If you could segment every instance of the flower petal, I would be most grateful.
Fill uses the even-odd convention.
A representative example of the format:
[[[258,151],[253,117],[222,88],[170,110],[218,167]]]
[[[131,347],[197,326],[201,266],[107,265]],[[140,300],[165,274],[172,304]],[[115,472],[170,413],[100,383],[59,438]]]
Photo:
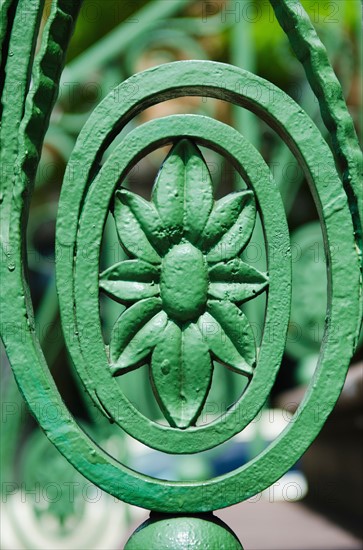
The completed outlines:
[[[218,262],[236,257],[245,246],[251,237],[255,222],[256,214],[256,210],[254,196],[251,191],[244,191],[228,195],[216,203],[203,233],[202,244],[203,249],[208,250],[207,259],[210,262]]]
[[[201,243],[203,250],[207,251],[220,240],[220,239],[226,232],[237,220],[247,201],[249,200],[252,193],[249,191],[242,191],[228,194],[215,202],[214,206],[203,232]]]
[[[149,355],[152,349],[156,344],[167,322],[167,315],[161,310],[162,306],[160,298],[149,298],[138,302],[122,313],[114,325],[110,342],[110,348],[111,370],[114,375],[122,374],[127,372],[140,365],[143,360]]]
[[[208,292],[213,297],[224,300],[229,300],[233,302],[241,303],[255,297],[265,289],[268,283],[268,277],[248,264],[244,263],[240,258],[236,258],[225,263],[220,263],[213,266],[209,271],[210,283]]]
[[[164,226],[158,213],[153,203],[147,201],[140,196],[127,190],[122,189],[116,192],[116,194],[124,204],[129,206],[144,232],[149,241],[156,250],[157,252],[162,254],[167,252],[172,244],[168,237],[167,231]]]
[[[198,326],[204,339],[215,358],[227,367],[236,372],[250,377],[253,373],[256,359],[255,339],[250,325],[247,319],[243,313],[237,306],[229,302],[222,302],[210,300],[207,307],[207,312],[202,315],[198,321]]]
[[[129,198],[124,191],[116,193],[114,207],[114,216],[119,238],[123,246],[129,254],[154,264],[158,264],[161,260],[159,255],[152,245],[149,239],[152,229],[148,231],[148,237],[145,233],[146,219],[149,217],[145,213],[141,221],[137,211],[137,216],[129,204]],[[150,214],[151,221],[153,219],[152,213]],[[143,201],[148,205],[147,201]]]
[[[193,424],[198,417],[205,402],[211,383],[213,368],[207,345],[203,340],[200,332],[195,324],[185,325],[182,330],[174,322],[169,321],[162,340],[157,345],[152,355],[151,378],[155,395],[167,419],[171,425],[180,428],[185,428]]]
[[[198,148],[189,140],[183,139],[175,145],[164,162],[159,172],[154,188],[152,198],[165,225],[174,242],[178,242],[184,234],[192,243],[196,243],[207,221],[213,205],[213,188],[208,168]]]
[[[116,264],[103,272],[100,276],[100,281],[99,285],[102,290],[112,298],[121,303],[126,303],[157,295],[159,292],[159,287],[158,283],[160,276],[158,269],[154,266],[141,260],[127,260]]]

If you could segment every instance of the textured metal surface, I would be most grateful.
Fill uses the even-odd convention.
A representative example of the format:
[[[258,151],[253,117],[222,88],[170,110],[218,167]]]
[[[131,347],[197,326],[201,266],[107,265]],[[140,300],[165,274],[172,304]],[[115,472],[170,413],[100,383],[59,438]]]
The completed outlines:
[[[246,426],[254,417],[262,405],[273,382],[283,353],[289,306],[290,273],[288,232],[282,205],[275,187],[271,183],[271,174],[258,153],[231,128],[216,121],[195,115],[184,116],[176,115],[148,123],[130,132],[110,156],[90,188],[86,198],[83,202],[80,226],[70,226],[68,218],[69,204],[75,205],[78,199],[74,196],[75,191],[81,200],[82,188],[66,184],[63,188],[58,219],[58,243],[70,242],[75,249],[93,251],[86,256],[80,253],[74,257],[75,266],[68,262],[71,257],[62,250],[58,264],[58,284],[63,322],[68,325],[72,323],[79,335],[78,341],[68,337],[68,345],[78,370],[90,394],[101,409],[128,432],[148,445],[166,452],[190,453],[207,449],[226,440]],[[279,302],[279,308],[274,308],[274,314],[270,313],[270,305],[266,319],[266,333],[260,350],[259,365],[247,391],[228,414],[222,414],[214,423],[185,431],[175,430],[148,420],[126,399],[110,371],[102,337],[98,309],[98,258],[103,227],[116,184],[133,164],[139,153],[139,149],[144,152],[166,141],[178,139],[180,135],[188,136],[217,149],[233,162],[255,192],[264,216],[267,238],[270,248],[269,303]],[[231,303],[232,312],[227,313],[227,333],[233,331],[233,327],[242,325],[241,316]],[[214,260],[229,259],[238,247],[236,238],[233,248],[222,246],[222,254],[214,255]],[[74,271],[74,308],[71,294],[63,283],[69,280],[70,270]],[[86,172],[87,161],[83,156],[82,165],[77,163],[79,170],[78,182]],[[280,330],[278,337],[272,341],[267,335],[273,331],[273,323],[278,323]],[[77,242],[70,241],[71,230],[77,237]],[[82,336],[86,323],[88,328],[86,340]],[[115,179],[115,159],[120,175]],[[109,181],[114,176],[114,186],[110,188]],[[147,72],[143,75],[150,81],[151,74]],[[133,313],[131,308],[125,318],[130,318]],[[279,211],[278,222],[274,216]],[[175,69],[175,63],[168,68]],[[69,166],[72,171],[72,159]],[[241,247],[245,240],[240,240]]]
[[[180,115],[153,121],[129,132],[102,165],[104,153],[117,135],[138,113],[165,100],[191,95],[225,100],[254,112],[280,135],[302,166],[312,191],[321,222],[328,268],[328,303],[325,330],[318,366],[305,397],[290,424],[268,448],[249,463],[224,476],[204,481],[171,482],[142,475],[113,459],[88,436],[69,413],[49,372],[35,332],[25,270],[25,220],[43,139],[57,91],[65,50],[80,3],[54,1],[33,69],[32,91],[29,76],[42,3],[33,2],[37,8],[24,44],[26,56],[18,66],[9,53],[2,99],[5,127],[0,143],[15,169],[11,178],[2,180],[3,248],[1,297],[7,308],[7,319],[16,326],[23,340],[6,332],[3,337],[17,381],[34,414],[51,441],[81,473],[108,492],[128,502],[155,510],[170,512],[204,512],[227,506],[254,495],[271,484],[292,466],[316,436],[339,396],[357,339],[361,280],[358,249],[360,245],[358,155],[350,120],[322,49],[316,39],[303,16],[297,21],[294,10],[299,2],[283,0],[273,3],[302,61],[308,51],[312,60],[305,63],[308,75],[320,98],[323,113],[334,138],[334,152],[343,175],[344,189],[334,165],[333,155],[312,121],[292,99],[268,82],[236,67],[210,62],[177,62],[137,74],[111,92],[90,117],[79,137],[66,172],[57,221],[57,277],[61,312],[68,348],[87,391],[104,415],[149,446],[171,453],[193,453],[216,446],[242,430],[259,412],[272,386],[281,361],[289,318],[290,292],[290,247],[287,225],[281,199],[268,168],[257,151],[234,129],[205,117]],[[122,303],[136,302],[120,318],[108,352],[103,340],[99,312],[99,253],[108,210],[114,210],[119,237],[131,258],[102,273],[101,288]],[[250,377],[250,383],[235,405],[210,424],[195,426],[212,377],[209,350],[218,360]],[[145,417],[126,399],[114,376],[135,367],[153,353],[151,372],[154,389],[170,426],[161,425]],[[119,183],[140,158],[166,143],[177,144],[160,173],[152,203],[144,202],[134,194],[119,189]],[[244,179],[247,189],[214,204],[208,179],[199,175],[204,163],[195,147],[202,144],[227,158]],[[256,360],[247,322],[234,303],[268,288],[264,335]],[[237,256],[249,239],[254,223],[254,200],[260,214],[266,240],[268,275],[255,274]],[[228,337],[223,346],[210,334],[204,339],[199,319],[210,322],[209,314]],[[10,81],[17,73],[22,81],[21,96],[12,106],[8,96]],[[192,350],[203,373],[203,381],[190,366]],[[168,383],[170,356],[179,371]],[[15,46],[19,47],[19,30],[15,19],[12,25]],[[244,336],[239,340],[231,333],[238,322]],[[247,288],[249,279],[258,279],[259,288]],[[51,405],[58,412],[56,420],[47,413]],[[322,88],[323,77],[334,83]],[[344,131],[350,135],[348,145],[343,140]],[[223,241],[222,253],[215,244]],[[182,186],[183,202],[177,198]],[[341,112],[341,127],[335,109]],[[155,226],[158,215],[164,223]],[[230,200],[236,208],[225,208]],[[187,347],[180,344],[183,333]],[[183,531],[180,520],[176,532]],[[339,255],[331,253],[338,246]],[[131,98],[130,89],[138,92]]]
[[[219,360],[232,370],[250,377],[256,362],[256,351],[253,333],[247,319],[236,305],[253,298],[266,288],[268,278],[238,257],[250,238],[255,220],[255,207],[253,195],[249,190],[229,195],[217,202],[213,202],[213,186],[207,166],[199,151],[191,141],[181,140],[175,146],[162,166],[153,190],[152,199],[150,203],[128,190],[116,191],[114,203],[114,214],[120,241],[131,259],[117,264],[101,274],[100,287],[110,296],[121,303],[132,304],[119,318],[115,324],[110,343],[110,356],[113,375],[125,374],[151,360],[151,380],[155,395],[170,424],[183,429],[194,424],[199,416],[209,391],[212,379],[212,358]]]
[[[10,38],[8,46],[9,53],[5,67],[2,95],[2,110],[0,136],[1,145],[0,152],[0,161],[4,177],[2,179],[2,214],[4,220],[10,216],[10,201],[12,186],[17,182],[13,180],[19,176],[19,172],[14,172],[14,167],[18,161],[18,145],[19,129],[23,114],[30,81],[35,47],[44,3],[37,0],[32,0],[28,2],[19,2],[12,25]],[[7,241],[6,224],[2,223],[1,228],[3,243]],[[28,8],[29,12],[24,35],[24,17]]]
[[[357,247],[361,262],[363,267],[363,243],[362,239],[363,209],[363,159],[353,121],[348,110],[340,83],[329,61],[326,49],[320,40],[308,16],[302,7],[299,0],[270,0],[272,7],[281,26],[289,38],[290,43],[298,59],[303,65],[310,84],[319,102],[322,118],[330,134],[332,142],[332,152],[348,198],[352,216]],[[363,309],[363,293],[361,290],[360,299],[361,314],[358,322],[361,326]]]
[[[125,550],[144,550],[147,548],[156,548],[164,550],[231,550],[239,550],[243,549],[237,538],[227,526],[221,520],[210,514],[198,517],[168,516],[154,515],[140,526],[133,534],[125,545]]]
[[[131,78],[143,90],[142,80],[147,78],[147,96],[140,105],[122,102],[123,86],[118,89],[120,102],[114,103],[114,95],[101,104],[85,127],[71,160],[61,201],[58,224],[58,246],[63,247],[59,268],[59,276],[69,283],[73,276],[72,264],[74,241],[73,233],[87,236],[90,228],[93,244],[95,240],[94,224],[98,223],[101,236],[103,222],[112,193],[108,182],[116,184],[119,178],[111,168],[112,155],[104,167],[89,188],[86,202],[102,188],[101,183],[107,175],[108,197],[101,196],[89,214],[85,206],[78,231],[79,207],[84,204],[83,190],[88,190],[87,179],[94,170],[94,158],[98,158],[114,132],[119,129],[124,104],[124,123],[140,109],[163,98],[189,94],[220,96],[249,107],[260,115],[278,131],[302,162],[307,173],[325,224],[326,242],[339,243],[344,254],[331,259],[330,280],[334,282],[327,330],[339,320],[342,328],[341,339],[348,343],[344,348],[326,338],[319,367],[313,384],[295,420],[272,446],[250,463],[227,476],[200,484],[167,482],[142,476],[113,461],[85,435],[69,416],[41,365],[35,357],[32,341],[26,337],[23,353],[14,357],[13,367],[32,406],[52,400],[60,412],[60,426],[56,426],[38,412],[38,417],[49,436],[69,459],[87,476],[110,492],[128,501],[155,509],[170,511],[204,511],[222,507],[248,497],[270,484],[292,465],[318,432],[339,393],[345,374],[340,365],[348,365],[352,351],[357,314],[356,297],[351,293],[348,297],[344,289],[348,281],[358,296],[359,269],[354,244],[351,218],[347,202],[332,162],[326,162],[317,171],[322,155],[327,159],[332,158],[327,146],[322,142],[319,133],[301,109],[279,90],[261,79],[232,67],[205,62],[187,62],[166,65]],[[151,126],[151,131],[137,129],[125,139],[131,144],[123,150],[125,168],[152,147],[181,135],[189,137],[218,148],[235,163],[233,149],[248,157],[246,144],[242,148],[240,138],[223,140],[219,123],[213,135],[200,124],[194,128],[189,117],[182,117],[179,124],[177,117],[169,128],[167,118]],[[266,193],[275,193],[273,184],[265,184],[257,193],[259,177],[249,181],[248,174],[243,173],[252,187],[263,212],[265,226],[270,214],[275,246],[276,268],[284,278],[288,269],[288,251],[281,243],[282,232],[276,229],[276,223],[283,223],[283,217],[271,213]],[[76,267],[75,286],[83,289],[74,295],[87,314],[91,311],[79,301],[90,288],[88,282],[98,289],[98,270],[92,272],[91,280],[85,277],[93,259]],[[254,99],[235,91],[239,82],[254,83],[262,90],[259,106]],[[62,286],[60,297],[63,316],[73,305],[72,293]],[[285,291],[278,294],[277,303],[271,299],[271,320],[282,311],[287,295]],[[81,369],[84,352],[89,353],[94,342],[92,338],[87,346],[80,348],[73,342],[72,353],[78,353],[77,368]],[[223,82],[223,88],[219,92],[217,85],[204,87],[199,83],[206,81]],[[256,373],[244,397],[252,394],[253,382],[262,371],[257,364]],[[19,306],[16,292],[13,303],[14,313]],[[269,293],[274,287],[272,269],[270,276]],[[342,361],[338,368],[334,357],[338,352]],[[25,366],[29,362],[33,376],[28,376]],[[259,382],[266,392],[266,381],[263,375]],[[98,294],[97,289],[92,298],[97,304]],[[20,275],[15,269],[8,278]],[[8,289],[13,293],[15,285],[10,283]],[[71,173],[78,183],[72,186]],[[64,198],[68,194],[72,209]],[[316,421],[316,407],[321,413]],[[324,183],[328,178],[330,182],[328,189]],[[96,389],[106,393],[105,386]],[[72,316],[64,319],[72,324]],[[241,425],[234,422],[237,432]],[[233,409],[227,417],[233,418]],[[169,428],[176,434],[180,430]],[[182,430],[183,437],[190,434]],[[98,129],[95,133],[95,119]],[[326,406],[320,411],[323,402]]]

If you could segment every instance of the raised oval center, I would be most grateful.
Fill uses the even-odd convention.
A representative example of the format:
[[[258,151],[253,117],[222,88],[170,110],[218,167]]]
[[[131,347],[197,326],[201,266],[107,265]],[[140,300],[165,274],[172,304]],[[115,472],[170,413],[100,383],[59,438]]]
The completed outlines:
[[[183,243],[173,247],[164,258],[162,264],[160,287],[161,296],[165,312],[172,318],[178,321],[186,321],[196,319],[204,310],[207,298],[208,282],[208,273],[205,259],[201,251],[189,243]]]

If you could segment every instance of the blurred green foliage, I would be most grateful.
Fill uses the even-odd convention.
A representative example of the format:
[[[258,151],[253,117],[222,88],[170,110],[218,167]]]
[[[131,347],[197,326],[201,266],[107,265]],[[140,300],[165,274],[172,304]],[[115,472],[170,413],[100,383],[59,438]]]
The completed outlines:
[[[150,0],[84,0],[76,25],[76,29],[69,48],[67,56],[67,62],[71,60],[92,45],[122,22],[129,20],[130,24],[137,24],[137,16],[135,15],[140,8],[146,4],[150,3]]]

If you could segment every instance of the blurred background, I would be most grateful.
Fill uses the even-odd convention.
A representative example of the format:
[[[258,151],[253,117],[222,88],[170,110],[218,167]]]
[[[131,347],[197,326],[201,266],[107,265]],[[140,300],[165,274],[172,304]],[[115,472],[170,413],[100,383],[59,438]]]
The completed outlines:
[[[315,370],[323,333],[327,302],[326,265],[321,228],[312,196],[299,164],[274,131],[250,112],[210,98],[187,97],[158,104],[135,118],[123,132],[148,120],[176,113],[198,113],[210,116],[237,128],[256,146],[271,169],[285,205],[291,236],[293,268],[293,290],[291,316],[285,355],[269,401],[248,428],[225,444],[197,455],[175,457],[149,449],[109,423],[90,402],[67,353],[61,328],[55,282],[55,223],[64,170],[80,130],[97,104],[118,84],[138,71],[175,60],[206,59],[233,64],[255,73],[277,85],[301,105],[329,141],[316,100],[267,0],[215,1],[193,0],[85,0],[76,26],[60,88],[60,92],[45,141],[30,212],[28,231],[29,278],[39,339],[54,378],[67,406],[87,432],[110,454],[138,471],[166,479],[204,479],[230,471],[258,455],[289,423]],[[36,424],[21,398],[2,348],[1,421],[1,463],[2,469],[1,546],[4,550],[27,549],[119,549],[133,529],[148,515],[146,511],[114,500],[83,478],[51,445]],[[362,547],[361,523],[363,503],[362,478],[362,346],[358,345],[341,398],[319,437],[295,467],[265,492],[242,504],[216,513],[237,533],[246,549],[345,549]],[[360,139],[362,135],[361,86],[362,49],[361,6],[360,0],[302,1],[328,51],[330,59],[340,81]],[[214,404],[221,401],[230,407],[245,388],[241,378],[216,364],[211,392],[202,413],[202,422],[210,422],[217,414]],[[144,414],[157,421],[163,417],[151,391],[146,366],[120,378],[120,383],[127,396]],[[164,147],[147,156],[130,172],[124,184],[146,198],[169,148]],[[226,160],[212,151],[202,148],[218,198],[244,185]],[[124,258],[111,217],[106,223],[102,247],[102,269]],[[263,270],[266,260],[262,227],[258,219],[250,244],[244,253],[250,264]],[[266,297],[262,296],[243,307],[252,325],[257,343],[262,339]],[[105,343],[123,307],[102,295],[100,305]],[[43,23],[47,20],[50,3],[46,2]]]

